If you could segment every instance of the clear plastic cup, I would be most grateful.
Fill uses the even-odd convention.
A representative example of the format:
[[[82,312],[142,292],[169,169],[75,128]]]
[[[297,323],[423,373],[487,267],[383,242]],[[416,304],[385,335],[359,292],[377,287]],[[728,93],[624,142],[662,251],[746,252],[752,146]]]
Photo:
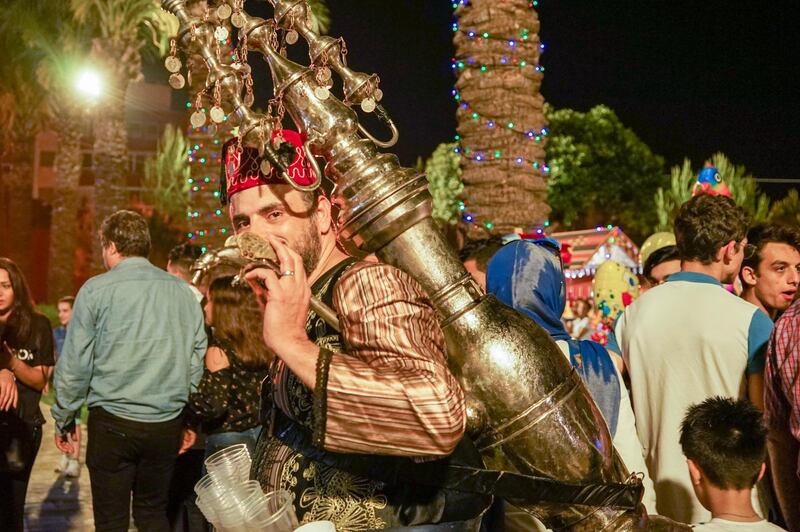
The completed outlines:
[[[245,516],[247,524],[250,530],[262,532],[293,532],[298,526],[298,521],[294,511],[291,494],[283,489],[265,494],[263,501],[258,501],[245,507]]]
[[[225,487],[220,483],[211,475],[205,475],[195,484],[194,489],[195,492],[198,496],[210,501],[225,493]]]
[[[259,482],[255,480],[251,480],[249,481],[230,485],[227,494],[234,501],[241,506],[255,498],[263,498],[264,494]]]
[[[237,444],[225,448],[209,456],[205,461],[206,468],[209,474],[221,483],[234,482],[243,482],[248,480],[251,464],[251,460],[248,449],[245,444]]]
[[[201,497],[197,497],[195,503],[198,508],[202,513],[208,522],[218,529],[221,524],[220,521],[213,507],[208,505]]]
[[[249,528],[245,521],[244,516],[238,506],[234,505],[224,510],[216,512],[219,518],[219,522],[222,528],[227,532],[249,532]]]

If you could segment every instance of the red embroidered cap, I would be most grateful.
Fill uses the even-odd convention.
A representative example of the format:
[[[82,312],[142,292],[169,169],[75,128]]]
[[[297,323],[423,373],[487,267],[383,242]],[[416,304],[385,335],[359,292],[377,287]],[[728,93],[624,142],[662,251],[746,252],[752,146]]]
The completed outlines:
[[[257,186],[266,185],[287,184],[274,167],[265,175],[261,170],[262,158],[258,156],[258,148],[247,146],[237,149],[238,139],[233,138],[223,144],[221,158],[222,164],[220,180],[220,199],[223,205],[227,203],[228,199],[238,192]],[[294,183],[303,186],[312,185],[317,179],[307,159],[303,145],[303,140],[300,134],[294,131],[285,129],[280,132],[284,141],[278,149],[279,153],[293,151],[293,159],[287,169],[287,173]],[[272,138],[278,137],[278,131],[274,131]]]

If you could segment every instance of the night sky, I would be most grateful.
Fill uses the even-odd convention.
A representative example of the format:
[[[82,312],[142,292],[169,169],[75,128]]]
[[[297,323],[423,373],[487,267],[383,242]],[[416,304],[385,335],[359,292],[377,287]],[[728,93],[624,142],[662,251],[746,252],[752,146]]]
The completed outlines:
[[[672,166],[688,156],[696,167],[718,149],[760,178],[800,178],[800,101],[797,33],[793,29],[795,19],[786,12],[787,2],[657,1],[541,0],[537,9],[541,23],[541,38],[547,47],[540,63],[546,68],[542,92],[551,105],[585,111],[598,104],[606,104],[656,152]],[[418,156],[427,157],[440,142],[450,141],[455,133],[455,103],[449,94],[454,78],[450,69],[452,8],[446,0],[327,0],[333,17],[330,34],[346,38],[351,68],[379,74],[385,95],[384,104],[397,123],[402,136],[394,150],[405,164],[413,164]],[[762,185],[775,195],[785,191],[789,185]],[[250,2],[246,6],[255,15],[261,2]],[[387,135],[375,124],[375,135],[383,137]]]

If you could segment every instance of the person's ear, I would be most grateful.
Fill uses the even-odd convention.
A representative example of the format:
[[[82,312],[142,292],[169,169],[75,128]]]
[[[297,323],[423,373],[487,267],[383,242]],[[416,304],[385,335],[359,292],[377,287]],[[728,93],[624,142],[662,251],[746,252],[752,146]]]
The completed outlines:
[[[321,234],[326,234],[333,228],[332,211],[332,206],[330,201],[325,195],[319,195],[316,200],[316,204],[314,214],[317,218],[317,226]]]
[[[755,286],[757,282],[758,278],[756,272],[752,267],[748,266],[743,266],[741,272],[741,277],[744,283],[749,287]]]
[[[693,485],[699,485],[703,477],[702,471],[696,463],[692,459],[687,459],[687,463],[690,475],[691,480]]]
[[[739,250],[738,248],[739,244],[735,241],[732,240],[729,242],[718,251],[717,256],[717,260],[724,264],[728,264],[733,262]]]
[[[109,255],[119,254],[118,253],[115,243],[112,241],[106,245]]]
[[[760,481],[763,477],[765,475],[766,467],[766,463],[762,463],[756,481]]]

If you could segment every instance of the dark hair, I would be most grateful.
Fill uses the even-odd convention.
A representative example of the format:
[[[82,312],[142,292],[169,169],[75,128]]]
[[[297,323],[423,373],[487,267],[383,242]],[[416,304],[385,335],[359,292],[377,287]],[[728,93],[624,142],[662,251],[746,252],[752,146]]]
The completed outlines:
[[[28,338],[31,332],[32,323],[34,312],[34,308],[29,287],[23,274],[17,264],[11,259],[4,257],[0,257],[0,269],[5,270],[8,274],[14,296],[14,300],[11,307],[7,325],[3,334],[4,339],[9,339],[13,338],[19,341],[23,341]]]
[[[652,270],[657,266],[665,262],[676,260],[680,260],[680,255],[677,246],[669,245],[658,249],[652,252],[647,259],[643,267],[643,274],[649,281],[654,282],[654,280],[651,276]]]
[[[124,257],[131,257],[135,256],[148,257],[151,246],[151,240],[147,222],[143,216],[130,210],[119,210],[106,218],[101,224],[101,242],[104,248],[113,242],[116,247],[118,253]]]
[[[75,297],[71,296],[66,296],[59,298],[56,303],[66,303],[70,305],[70,308],[74,306]]]
[[[746,489],[754,486],[766,456],[766,430],[761,412],[747,401],[720,397],[712,397],[689,408],[681,426],[680,442],[684,455],[696,463],[711,483],[721,489]]]
[[[230,344],[235,352],[234,354],[244,365],[251,368],[266,367],[271,359],[263,340],[262,331],[261,313],[255,295],[249,287],[233,284],[234,276],[217,277],[211,282],[208,293],[213,305],[212,324],[214,336]]]
[[[472,259],[476,260],[476,266],[479,271],[485,272],[489,261],[492,257],[503,245],[502,239],[498,237],[492,237],[484,239],[468,241],[459,252],[459,257],[462,263]]]
[[[168,262],[188,275],[194,263],[202,254],[201,248],[190,243],[186,243],[175,246],[171,249],[168,255]]]
[[[674,231],[681,260],[686,261],[698,261],[706,265],[715,263],[718,251],[731,241],[739,243],[745,238],[749,221],[745,212],[730,197],[715,195],[701,194],[692,198],[681,206],[674,223]]]
[[[761,254],[767,243],[783,243],[791,246],[800,251],[800,231],[795,227],[773,224],[762,224],[752,227],[747,233],[747,237],[748,243],[746,247],[744,259],[742,265],[743,267],[747,266],[757,271],[760,263],[763,258]]]

